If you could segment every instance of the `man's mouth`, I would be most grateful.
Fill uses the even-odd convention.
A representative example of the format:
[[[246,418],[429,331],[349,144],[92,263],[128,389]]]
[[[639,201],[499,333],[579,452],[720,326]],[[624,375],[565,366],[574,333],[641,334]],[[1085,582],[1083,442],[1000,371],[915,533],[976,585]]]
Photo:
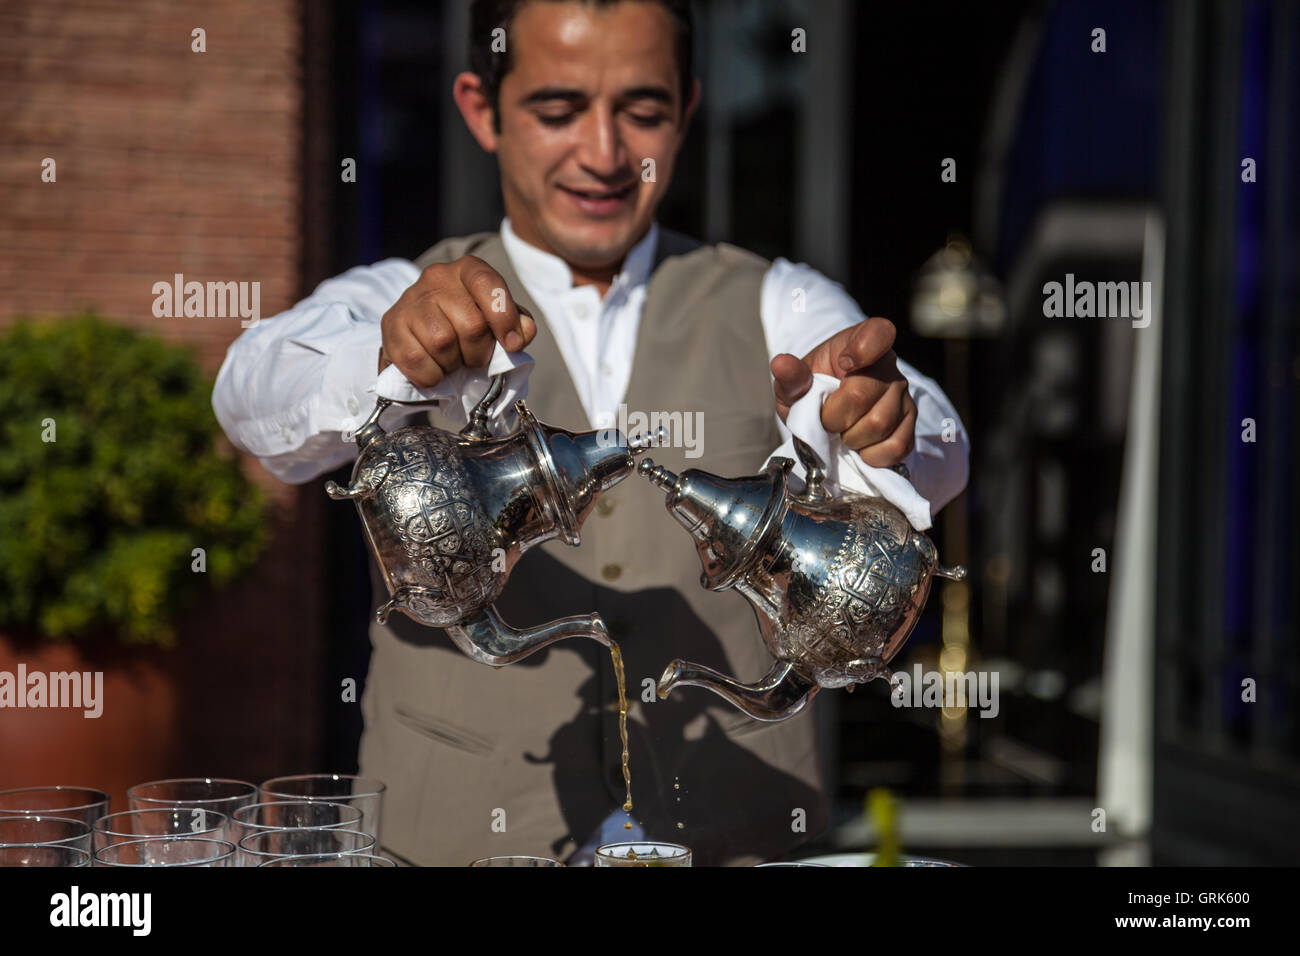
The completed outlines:
[[[632,195],[635,189],[635,183],[631,183],[615,189],[591,188],[578,189],[562,185],[558,187],[574,199],[577,204],[586,212],[598,214],[616,211],[626,199]]]

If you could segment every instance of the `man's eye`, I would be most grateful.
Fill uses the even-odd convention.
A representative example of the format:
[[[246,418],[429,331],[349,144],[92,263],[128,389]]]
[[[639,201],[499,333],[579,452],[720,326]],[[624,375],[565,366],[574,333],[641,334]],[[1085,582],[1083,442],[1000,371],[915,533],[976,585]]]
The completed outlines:
[[[659,113],[649,114],[630,113],[628,114],[635,123],[642,126],[651,127],[661,124],[665,119],[664,115]]]
[[[537,114],[538,119],[545,125],[558,127],[567,124],[572,118],[574,114],[570,112],[559,114]]]

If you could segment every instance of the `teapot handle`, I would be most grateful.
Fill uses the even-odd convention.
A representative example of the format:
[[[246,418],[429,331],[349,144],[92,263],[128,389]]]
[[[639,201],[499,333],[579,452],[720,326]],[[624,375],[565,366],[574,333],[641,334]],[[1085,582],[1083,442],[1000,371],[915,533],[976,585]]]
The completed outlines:
[[[471,411],[469,421],[459,434],[472,438],[490,438],[491,434],[487,424],[492,407],[499,398],[504,388],[507,373],[499,373],[492,376],[488,390]],[[380,397],[374,409],[356,432],[356,444],[362,449],[385,433],[378,423],[380,417],[386,409],[395,404],[412,407],[417,407],[437,404],[438,399],[427,399],[407,401]]]
[[[824,487],[827,472],[825,463],[814,449],[797,436],[792,435],[795,450],[805,470],[806,488],[800,497],[804,500],[824,500],[831,497]],[[911,482],[910,471],[904,463],[900,462],[887,467]]]

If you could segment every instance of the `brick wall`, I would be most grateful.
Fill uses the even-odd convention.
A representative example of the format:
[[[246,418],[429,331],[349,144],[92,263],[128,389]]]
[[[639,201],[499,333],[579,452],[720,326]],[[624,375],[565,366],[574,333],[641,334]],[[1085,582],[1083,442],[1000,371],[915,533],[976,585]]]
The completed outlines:
[[[228,345],[241,331],[239,318],[156,318],[152,286],[181,272],[187,280],[260,282],[261,315],[268,317],[295,301],[301,288],[302,14],[298,0],[5,0],[0,12],[0,328],[21,314],[65,313],[84,308],[193,346],[206,372],[214,376]],[[316,663],[321,639],[321,563],[309,557],[319,545],[320,488],[281,486],[251,462],[249,472],[276,500],[276,541],[256,573],[185,620],[176,664],[182,685],[183,752],[173,772],[250,775],[296,772],[313,759],[319,742]],[[42,182],[42,160],[55,159],[57,182]],[[206,30],[206,52],[192,52],[194,28]]]
[[[237,319],[154,319],[152,285],[179,272],[198,281],[260,281],[262,314],[271,315],[297,298],[299,253],[300,65],[299,13],[297,0],[226,0],[200,3],[169,0],[9,0],[0,9],[0,128],[6,146],[0,158],[0,314],[60,311],[85,305],[193,344],[213,372],[239,327]],[[41,182],[41,162],[47,156],[57,162],[57,183]],[[206,30],[206,53],[191,52],[191,30]]]

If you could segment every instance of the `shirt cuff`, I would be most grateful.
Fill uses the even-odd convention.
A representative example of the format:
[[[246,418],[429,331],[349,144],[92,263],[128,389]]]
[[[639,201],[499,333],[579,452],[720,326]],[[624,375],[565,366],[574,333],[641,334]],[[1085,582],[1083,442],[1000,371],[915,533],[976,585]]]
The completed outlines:
[[[322,376],[318,411],[319,418],[313,432],[354,432],[374,408],[374,396],[367,393],[378,377],[378,358],[382,337],[381,326],[375,323],[356,323],[350,330],[332,340],[330,353]]]

